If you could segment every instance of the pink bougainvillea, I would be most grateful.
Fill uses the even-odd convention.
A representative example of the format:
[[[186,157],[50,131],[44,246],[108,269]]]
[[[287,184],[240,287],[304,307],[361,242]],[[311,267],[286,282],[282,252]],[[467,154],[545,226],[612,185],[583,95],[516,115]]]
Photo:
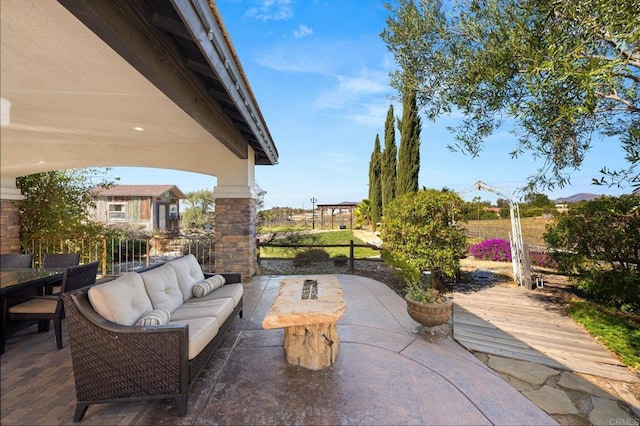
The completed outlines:
[[[469,250],[470,254],[479,259],[486,260],[508,262],[512,260],[511,249],[509,241],[498,239],[494,239],[490,240],[487,240],[471,246]]]
[[[510,242],[505,240],[497,239],[492,239],[473,245],[469,249],[469,253],[478,259],[495,261],[508,262],[512,261],[512,256]],[[531,264],[542,267],[553,268],[557,268],[557,262],[549,255],[550,254],[530,251],[530,258]]]

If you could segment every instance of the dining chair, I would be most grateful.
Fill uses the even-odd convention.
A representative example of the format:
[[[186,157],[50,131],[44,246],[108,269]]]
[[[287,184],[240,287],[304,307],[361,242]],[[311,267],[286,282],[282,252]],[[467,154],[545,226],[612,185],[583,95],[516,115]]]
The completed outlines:
[[[95,284],[98,268],[99,260],[91,263],[68,267],[64,273],[61,286],[61,290],[58,294],[39,296],[35,296],[24,302],[12,306],[8,306],[7,299],[5,299],[3,310],[5,314],[3,324],[5,335],[8,321],[25,321],[34,320],[47,322],[53,320],[57,346],[58,350],[62,348],[62,331],[61,322],[65,317],[64,307],[62,295],[75,290]]]
[[[80,253],[67,253],[63,254],[51,253],[46,253],[44,256],[42,266],[44,269],[53,268],[64,268],[79,265],[80,261]]]
[[[0,254],[0,269],[4,270],[5,269],[28,268],[33,268],[33,254],[26,254],[6,253],[4,254]]]
[[[67,268],[67,267],[79,265],[80,261],[80,253],[67,253],[63,254],[51,253],[46,253],[43,259],[42,266],[44,269],[55,268]],[[49,286],[46,290],[46,294],[59,293],[61,289],[61,281],[56,281]]]

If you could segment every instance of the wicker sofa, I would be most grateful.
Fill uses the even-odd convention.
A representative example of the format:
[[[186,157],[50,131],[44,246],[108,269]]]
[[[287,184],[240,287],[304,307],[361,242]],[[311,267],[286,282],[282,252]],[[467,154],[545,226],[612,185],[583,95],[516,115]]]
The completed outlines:
[[[179,416],[186,415],[189,387],[217,348],[236,315],[242,316],[242,304],[243,288],[240,274],[204,274],[194,256],[188,255],[148,269],[143,272],[128,272],[111,281],[80,290],[65,296],[65,306],[76,389],[77,402],[74,421],[80,421],[91,404],[175,398]],[[208,293],[201,290],[210,290],[223,282],[222,286]]]

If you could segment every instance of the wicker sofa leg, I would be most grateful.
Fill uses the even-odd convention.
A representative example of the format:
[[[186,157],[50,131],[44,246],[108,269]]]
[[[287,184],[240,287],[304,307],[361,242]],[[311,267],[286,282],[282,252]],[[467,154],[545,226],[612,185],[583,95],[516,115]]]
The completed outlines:
[[[81,421],[84,416],[85,415],[88,408],[89,404],[85,403],[77,403],[76,408],[74,416],[74,422],[78,422]]]
[[[185,393],[176,397],[176,403],[178,415],[179,417],[183,417],[185,416],[187,412],[188,395],[189,394]]]

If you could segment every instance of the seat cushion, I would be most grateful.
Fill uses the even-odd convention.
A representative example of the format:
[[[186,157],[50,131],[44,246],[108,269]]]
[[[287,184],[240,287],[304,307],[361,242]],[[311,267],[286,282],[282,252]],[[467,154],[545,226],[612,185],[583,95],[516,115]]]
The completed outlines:
[[[132,272],[128,272],[111,281],[93,286],[89,289],[88,296],[92,306],[97,313],[107,320],[123,325],[134,325],[137,320],[145,313],[153,309],[152,302],[148,295],[142,278],[138,273]]]
[[[214,291],[201,298],[197,299],[193,299],[194,302],[198,300],[203,301],[225,298],[231,298],[234,303],[234,308],[239,303],[243,295],[243,285],[239,283],[235,283],[233,284],[226,284]]]
[[[172,321],[169,324],[189,324],[188,337],[189,341],[188,348],[188,356],[190,360],[196,357],[204,348],[217,334],[219,330],[219,322],[217,318],[213,317],[200,317],[202,318],[187,319]]]
[[[55,314],[58,304],[58,300],[44,299],[31,299],[17,305],[12,306],[8,308],[8,312],[12,314]]]
[[[157,268],[140,273],[146,289],[154,309],[162,308],[167,310],[172,313],[183,303],[183,297],[178,283],[175,269],[166,264]]]
[[[189,254],[180,258],[168,261],[166,264],[175,270],[178,283],[183,296],[183,300],[185,301],[193,297],[192,290],[193,285],[204,280],[205,278],[201,268],[196,258],[193,254]]]
[[[211,316],[218,318],[221,325],[231,314],[234,307],[232,299],[228,298],[203,301],[200,299],[192,298],[175,311],[172,313],[171,320],[180,320]]]

